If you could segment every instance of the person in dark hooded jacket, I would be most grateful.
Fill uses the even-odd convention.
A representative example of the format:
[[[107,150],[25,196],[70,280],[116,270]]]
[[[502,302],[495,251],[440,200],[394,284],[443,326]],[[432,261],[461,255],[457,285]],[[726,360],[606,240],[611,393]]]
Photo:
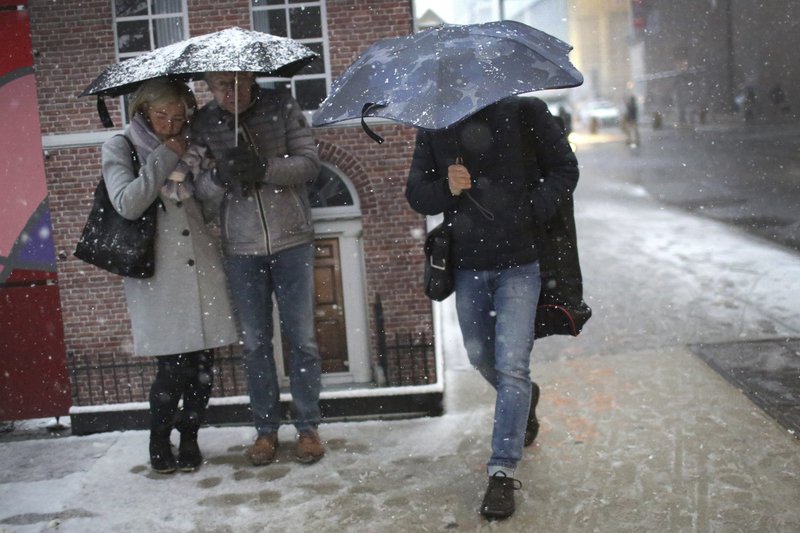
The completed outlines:
[[[497,392],[496,398],[491,457],[486,465],[489,481],[480,512],[490,518],[506,518],[514,512],[514,490],[522,485],[513,476],[524,446],[532,443],[538,430],[535,410],[540,388],[531,381],[529,365],[534,339],[535,314],[541,286],[537,240],[540,226],[552,217],[577,184],[579,172],[576,158],[561,127],[541,100],[528,97],[510,97],[485,108],[444,130],[418,132],[406,192],[411,207],[421,214],[432,216],[444,213],[444,220],[451,230],[451,261],[455,270],[456,308],[466,350],[471,363]]]

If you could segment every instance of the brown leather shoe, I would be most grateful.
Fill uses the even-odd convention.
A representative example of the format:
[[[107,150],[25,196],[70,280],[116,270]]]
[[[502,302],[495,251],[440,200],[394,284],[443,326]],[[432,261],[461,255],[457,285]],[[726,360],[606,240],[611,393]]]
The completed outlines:
[[[325,455],[325,450],[317,430],[303,431],[298,436],[296,451],[296,460],[301,463],[310,464],[318,461]]]
[[[278,446],[278,436],[276,432],[265,435],[260,435],[252,446],[248,448],[245,454],[254,466],[260,466],[269,464],[273,462],[275,458]]]

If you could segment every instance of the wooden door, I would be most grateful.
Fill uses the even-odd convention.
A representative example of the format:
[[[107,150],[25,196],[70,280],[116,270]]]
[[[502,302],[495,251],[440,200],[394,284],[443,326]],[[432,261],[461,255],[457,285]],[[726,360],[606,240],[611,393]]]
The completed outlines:
[[[315,257],[314,272],[315,294],[315,331],[321,359],[323,373],[346,372],[350,369],[347,351],[347,343],[339,243],[338,238],[315,239]],[[284,377],[288,377],[289,361],[289,348],[284,336],[281,340]]]
[[[315,240],[315,263],[314,268],[315,294],[315,320],[316,336],[319,347],[323,372],[345,372],[349,369],[342,283],[341,263],[339,249],[339,240],[335,238]]]
[[[314,286],[316,290],[316,304],[314,312],[314,323],[316,327],[317,339],[323,372],[346,372],[349,366],[347,358],[347,329],[345,325],[344,310],[344,296],[342,292],[342,274],[341,261],[339,257],[339,238],[319,239],[314,243],[316,251],[314,262]]]

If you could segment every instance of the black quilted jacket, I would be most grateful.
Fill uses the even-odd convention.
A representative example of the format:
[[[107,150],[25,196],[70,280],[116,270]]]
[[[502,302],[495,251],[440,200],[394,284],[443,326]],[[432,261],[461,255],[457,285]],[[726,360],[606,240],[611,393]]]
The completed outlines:
[[[511,97],[488,107],[446,130],[419,131],[405,194],[411,206],[421,214],[434,215],[444,212],[446,220],[452,224],[453,245],[452,256],[455,267],[481,270],[498,269],[532,262],[540,258],[536,243],[539,227],[554,215],[559,207],[571,194],[577,184],[579,173],[577,161],[561,128],[540,99],[527,97]],[[473,185],[466,195],[452,196],[447,183],[447,167],[460,156],[473,178]]]

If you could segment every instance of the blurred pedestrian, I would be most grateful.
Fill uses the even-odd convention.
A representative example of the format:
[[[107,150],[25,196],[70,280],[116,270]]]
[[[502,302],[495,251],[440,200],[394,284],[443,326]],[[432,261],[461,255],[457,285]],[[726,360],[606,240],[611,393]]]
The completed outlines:
[[[625,113],[623,121],[623,126],[626,136],[626,144],[632,147],[637,147],[640,143],[640,138],[638,124],[638,107],[636,99],[634,95],[631,95],[627,100],[625,104]]]
[[[511,97],[484,109],[447,129],[434,131],[419,130],[405,194],[412,208],[423,215],[443,214],[452,236],[450,263],[454,266],[457,315],[469,360],[496,392],[490,457],[487,464],[488,484],[480,510],[487,518],[508,518],[515,510],[514,491],[522,485],[514,476],[524,446],[532,443],[540,427],[535,412],[540,388],[530,378],[530,356],[534,341],[534,325],[541,283],[537,243],[538,227],[552,217],[563,200],[574,191],[579,175],[577,161],[561,127],[540,99]]]
[[[213,383],[213,348],[232,344],[238,339],[229,302],[219,243],[207,228],[200,204],[193,195],[192,175],[201,170],[202,151],[189,146],[186,126],[196,108],[195,96],[184,83],[159,77],[144,83],[133,96],[130,105],[130,124],[122,136],[111,137],[102,147],[103,176],[114,208],[124,217],[133,220],[139,218],[154,201],[158,201],[155,247],[155,274],[145,279],[125,277],[123,282],[132,329],[134,354],[138,356],[157,356],[157,372],[150,390],[150,432],[149,451],[152,470],[161,473],[195,470],[203,461],[198,442],[198,433],[205,414]],[[173,454],[170,438],[173,427],[181,433],[177,461]],[[131,150],[132,146],[141,168],[136,174]]]
[[[778,82],[771,88],[769,94],[770,100],[775,108],[782,114],[788,114],[790,110],[790,107],[787,102],[786,98],[785,93],[780,83]]]
[[[216,158],[215,190],[208,190],[206,197],[219,200],[226,269],[243,342],[250,400],[257,437],[246,453],[253,465],[267,465],[275,459],[281,418],[280,391],[273,346],[273,294],[277,300],[281,330],[287,345],[292,412],[297,435],[295,451],[297,462],[311,463],[321,459],[326,452],[317,430],[320,420],[321,361],[315,336],[314,311],[314,232],[306,184],[319,174],[320,163],[315,142],[299,104],[288,92],[259,88],[253,73],[214,72],[206,74],[206,82],[214,99],[201,109],[193,126],[193,137]]]
[[[754,88],[751,86],[747,86],[745,90],[743,108],[745,123],[751,123],[755,120],[757,111],[757,97]]]

